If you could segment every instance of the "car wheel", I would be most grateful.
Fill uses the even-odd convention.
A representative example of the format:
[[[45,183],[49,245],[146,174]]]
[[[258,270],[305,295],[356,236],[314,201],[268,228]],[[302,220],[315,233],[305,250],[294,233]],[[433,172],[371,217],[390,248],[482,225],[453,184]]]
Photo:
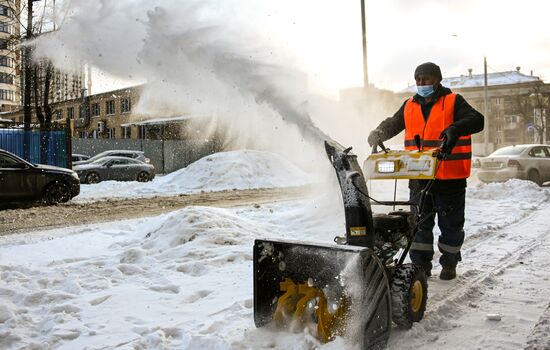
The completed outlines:
[[[138,173],[137,177],[137,181],[141,182],[145,182],[149,181],[150,177],[148,173],[144,171]]]
[[[540,175],[538,171],[534,169],[533,169],[529,171],[528,176],[528,180],[529,180],[535,183],[539,186],[542,186],[542,183]]]
[[[89,172],[91,173],[87,174],[85,179],[87,184],[95,184],[100,182],[101,180],[99,174],[95,172]]]
[[[47,204],[54,204],[67,202],[71,199],[71,195],[69,187],[65,184],[60,182],[56,182],[49,185],[46,189],[44,198]]]

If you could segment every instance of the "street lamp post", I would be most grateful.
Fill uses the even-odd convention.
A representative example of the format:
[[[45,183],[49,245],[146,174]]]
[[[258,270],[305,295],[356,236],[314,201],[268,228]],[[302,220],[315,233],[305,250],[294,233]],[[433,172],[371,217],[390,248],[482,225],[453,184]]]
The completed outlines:
[[[362,33],[362,43],[363,55],[363,59],[364,89],[368,88],[369,82],[368,75],[367,52],[366,26],[365,1],[366,0],[361,0],[361,11]]]

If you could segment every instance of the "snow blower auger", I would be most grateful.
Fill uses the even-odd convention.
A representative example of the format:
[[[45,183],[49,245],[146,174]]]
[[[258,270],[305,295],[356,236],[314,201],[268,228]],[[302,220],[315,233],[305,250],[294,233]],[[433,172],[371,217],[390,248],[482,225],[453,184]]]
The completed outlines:
[[[336,171],[343,197],[346,225],[346,236],[335,238],[336,245],[317,245],[300,242],[265,240],[256,240],[253,249],[254,297],[254,320],[257,327],[269,325],[297,332],[307,329],[324,343],[340,336],[362,345],[362,349],[381,349],[386,346],[393,322],[399,327],[408,328],[423,318],[427,300],[427,283],[425,274],[420,266],[404,263],[420,221],[427,219],[409,211],[400,210],[384,214],[372,214],[371,201],[381,205],[416,207],[415,213],[420,213],[427,187],[421,193],[420,205],[416,205],[409,201],[376,201],[369,197],[366,182],[356,157],[337,143],[325,141],[325,146],[327,154]],[[383,152],[377,153],[377,146],[363,164],[368,179],[434,179],[438,162],[438,151],[389,151],[380,143]]]

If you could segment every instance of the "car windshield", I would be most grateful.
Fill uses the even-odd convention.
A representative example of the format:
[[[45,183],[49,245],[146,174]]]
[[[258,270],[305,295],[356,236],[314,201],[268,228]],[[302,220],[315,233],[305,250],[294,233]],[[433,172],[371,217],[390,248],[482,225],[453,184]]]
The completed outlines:
[[[89,161],[94,161],[98,159],[100,159],[104,157],[109,155],[109,153],[107,152],[103,152],[101,153],[100,153],[90,158]]]
[[[528,146],[523,147],[515,146],[511,147],[505,147],[498,150],[492,153],[490,156],[509,156],[518,155],[524,151],[527,147]]]
[[[104,158],[100,158],[98,159],[97,159],[91,162],[92,163],[98,164],[102,164],[106,162],[107,161],[109,160]]]

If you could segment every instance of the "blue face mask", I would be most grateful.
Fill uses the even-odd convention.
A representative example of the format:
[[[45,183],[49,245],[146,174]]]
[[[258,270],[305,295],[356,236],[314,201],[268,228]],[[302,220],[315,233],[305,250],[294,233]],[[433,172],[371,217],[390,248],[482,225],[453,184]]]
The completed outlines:
[[[434,89],[433,85],[420,85],[422,86],[417,86],[417,91],[420,96],[425,97],[429,96],[434,93]]]

